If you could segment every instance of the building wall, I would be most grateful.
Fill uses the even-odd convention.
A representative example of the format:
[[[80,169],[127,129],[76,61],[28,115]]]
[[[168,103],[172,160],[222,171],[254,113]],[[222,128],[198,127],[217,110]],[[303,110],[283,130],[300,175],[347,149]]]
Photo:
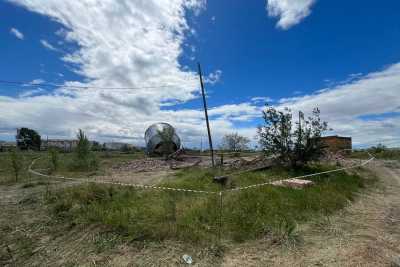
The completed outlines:
[[[321,138],[323,143],[327,150],[334,152],[336,152],[340,150],[348,149],[352,149],[352,139],[351,137],[331,136],[326,136],[328,137],[323,137]]]
[[[78,141],[76,140],[58,140],[50,139],[48,140],[42,140],[42,149],[47,150],[45,149],[52,148],[57,148],[67,152],[72,150],[77,147]]]

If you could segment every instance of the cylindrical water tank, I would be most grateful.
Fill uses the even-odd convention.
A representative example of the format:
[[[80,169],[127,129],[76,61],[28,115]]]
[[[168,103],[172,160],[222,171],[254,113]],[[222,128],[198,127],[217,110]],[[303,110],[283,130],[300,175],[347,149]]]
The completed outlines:
[[[153,155],[160,155],[171,154],[175,152],[180,149],[181,143],[180,139],[175,130],[170,124],[166,123],[157,123],[152,125],[146,130],[145,134],[146,150],[148,154]]]

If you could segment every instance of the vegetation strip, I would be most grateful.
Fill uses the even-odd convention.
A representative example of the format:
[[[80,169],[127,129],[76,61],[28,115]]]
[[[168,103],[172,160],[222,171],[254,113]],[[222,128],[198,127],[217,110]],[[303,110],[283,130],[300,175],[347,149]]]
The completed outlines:
[[[229,189],[221,191],[208,191],[188,189],[156,186],[146,185],[142,185],[126,183],[115,182],[103,181],[95,181],[87,179],[75,178],[71,178],[60,176],[55,176],[43,174],[32,169],[32,167],[39,158],[33,160],[28,169],[28,172],[43,177],[61,179],[75,181],[85,182],[89,183],[106,184],[122,186],[127,186],[140,188],[151,189],[172,191],[189,192],[195,193],[214,194],[221,194],[225,191],[236,191],[245,190],[272,184],[272,182],[261,183],[248,186]],[[342,171],[367,165],[367,164],[375,159],[369,152],[368,153],[371,158],[363,162],[363,163],[347,167],[316,173],[304,175],[288,178],[286,179],[297,179],[304,178],[330,173]]]

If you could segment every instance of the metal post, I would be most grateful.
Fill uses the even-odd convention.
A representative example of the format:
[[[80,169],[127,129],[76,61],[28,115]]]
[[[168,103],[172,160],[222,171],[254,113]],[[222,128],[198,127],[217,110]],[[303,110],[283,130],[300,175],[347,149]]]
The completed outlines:
[[[210,129],[208,114],[204,87],[202,76],[201,67],[199,62],[198,64],[198,71],[200,82],[203,100],[204,109],[206,121],[208,136],[210,149],[212,162],[212,167],[214,167],[214,153],[213,149],[212,140]]]

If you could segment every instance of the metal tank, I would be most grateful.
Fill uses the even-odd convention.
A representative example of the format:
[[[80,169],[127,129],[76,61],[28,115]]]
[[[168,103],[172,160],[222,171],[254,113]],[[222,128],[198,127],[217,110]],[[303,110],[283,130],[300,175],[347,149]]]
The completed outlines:
[[[181,143],[180,139],[175,130],[170,124],[166,123],[157,123],[152,125],[146,130],[145,134],[146,150],[149,155],[162,155],[171,154],[175,152],[180,149]]]

